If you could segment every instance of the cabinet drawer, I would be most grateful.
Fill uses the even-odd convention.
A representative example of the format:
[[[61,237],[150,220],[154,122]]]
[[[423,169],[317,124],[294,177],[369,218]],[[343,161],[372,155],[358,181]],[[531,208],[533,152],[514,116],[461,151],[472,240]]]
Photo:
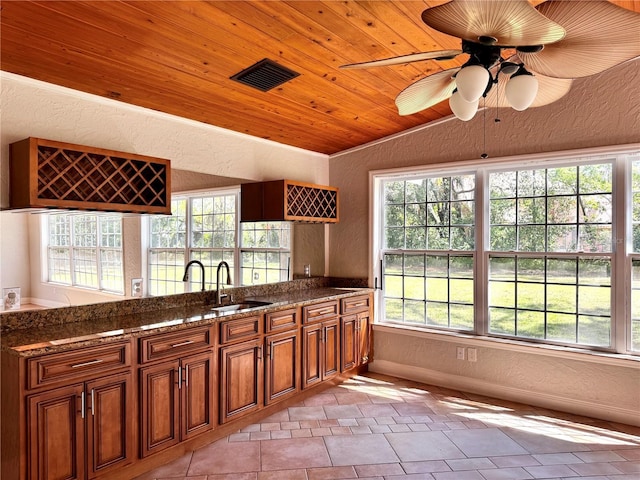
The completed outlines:
[[[341,314],[348,314],[352,313],[365,311],[369,309],[370,305],[370,295],[364,295],[362,296],[358,296],[345,298],[341,299]]]
[[[223,344],[239,340],[243,340],[251,338],[261,334],[262,332],[260,316],[252,316],[243,318],[228,320],[220,323],[220,344]]]
[[[39,386],[52,384],[64,381],[78,382],[97,374],[102,375],[108,371],[131,366],[131,347],[129,342],[125,342],[81,349],[29,359],[27,363],[27,388],[31,389]]]
[[[338,314],[338,301],[333,301],[331,302],[326,302],[307,306],[303,307],[303,323],[309,323],[321,320],[335,316]]]
[[[265,323],[267,332],[282,331],[294,328],[298,325],[298,318],[297,309],[291,309],[283,310],[271,313],[265,314]]]
[[[140,363],[146,363],[160,359],[172,358],[204,348],[213,346],[213,342],[210,328],[195,328],[182,331],[155,335],[145,338],[140,338]]]

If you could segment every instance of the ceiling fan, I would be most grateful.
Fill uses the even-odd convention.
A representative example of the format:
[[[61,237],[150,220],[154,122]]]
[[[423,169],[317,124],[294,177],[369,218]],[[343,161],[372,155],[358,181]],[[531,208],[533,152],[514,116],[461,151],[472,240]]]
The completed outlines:
[[[418,61],[452,59],[461,54],[469,54],[469,59],[462,67],[449,69],[430,75],[408,86],[394,99],[400,115],[411,115],[449,98],[449,103],[454,115],[465,122],[475,115],[481,97],[486,107],[510,107],[519,110],[550,104],[565,95],[571,87],[573,79],[598,73],[640,55],[640,14],[617,6],[605,0],[548,0],[534,7],[526,0],[452,0],[448,3],[422,11],[422,19],[426,25],[438,31],[461,39],[461,49],[417,53],[385,59],[345,65],[340,68],[364,68],[405,64]]]

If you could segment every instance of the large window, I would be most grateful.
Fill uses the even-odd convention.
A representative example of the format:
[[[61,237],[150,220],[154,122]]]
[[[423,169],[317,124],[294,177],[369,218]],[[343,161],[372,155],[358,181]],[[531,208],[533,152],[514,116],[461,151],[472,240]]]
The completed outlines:
[[[150,218],[148,259],[149,271],[149,291],[153,296],[201,290],[202,284],[201,269],[196,265],[190,267],[188,284],[182,281],[186,265],[191,260],[199,260],[205,267],[205,289],[215,289],[217,266],[223,260],[229,265],[231,278],[234,285],[252,285],[289,280],[290,238],[290,225],[284,222],[239,223],[237,215],[239,195],[237,190],[190,195],[172,199],[172,216]],[[221,282],[226,282],[226,270],[221,277]]]
[[[489,173],[489,214],[490,244],[489,265],[489,333],[606,347],[611,344],[612,191],[612,162],[595,164]]]
[[[122,221],[120,217],[91,214],[77,214],[58,213],[46,215],[47,247],[47,278],[49,282],[117,293],[124,293],[124,280],[122,254]]]
[[[385,318],[390,321],[429,326],[472,329],[474,317],[473,306],[473,262],[474,236],[474,202],[475,180],[473,175],[385,180],[382,184],[384,200],[384,233],[382,255]]]
[[[600,154],[524,161],[476,164],[467,170],[462,166],[440,167],[411,172],[374,174],[374,248],[376,281],[380,287],[379,322],[547,343],[624,352],[640,352],[640,157],[638,152],[622,151],[616,154]]]

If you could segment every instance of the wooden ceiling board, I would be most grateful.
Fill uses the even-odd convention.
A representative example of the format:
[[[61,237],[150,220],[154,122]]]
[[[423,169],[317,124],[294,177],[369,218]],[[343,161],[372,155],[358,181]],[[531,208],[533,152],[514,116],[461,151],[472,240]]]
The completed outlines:
[[[331,154],[451,115],[446,101],[414,115],[400,116],[393,100],[404,88],[432,73],[464,64],[466,54],[443,62],[429,61],[364,70],[340,70],[340,65],[425,51],[460,48],[460,40],[432,30],[423,23],[419,14],[427,7],[439,5],[447,0],[401,1],[142,1],[52,1],[32,2],[15,0],[1,3],[0,34],[0,69],[21,75],[183,117],[313,151]],[[266,57],[301,74],[296,78],[265,93],[233,81],[228,77]],[[640,0],[620,0],[611,2],[640,13]],[[541,0],[530,0],[535,6]]]

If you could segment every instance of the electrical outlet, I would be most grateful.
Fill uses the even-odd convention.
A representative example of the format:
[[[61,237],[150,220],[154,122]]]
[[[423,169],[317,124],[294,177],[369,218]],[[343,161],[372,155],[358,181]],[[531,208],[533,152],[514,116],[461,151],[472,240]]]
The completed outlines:
[[[131,279],[131,296],[134,297],[142,297],[143,289],[143,281],[141,278]]]
[[[467,351],[467,358],[469,362],[476,362],[477,360],[477,349],[475,348],[468,348]]]
[[[459,360],[464,360],[465,358],[465,348],[463,347],[457,347],[456,352],[456,358]]]

